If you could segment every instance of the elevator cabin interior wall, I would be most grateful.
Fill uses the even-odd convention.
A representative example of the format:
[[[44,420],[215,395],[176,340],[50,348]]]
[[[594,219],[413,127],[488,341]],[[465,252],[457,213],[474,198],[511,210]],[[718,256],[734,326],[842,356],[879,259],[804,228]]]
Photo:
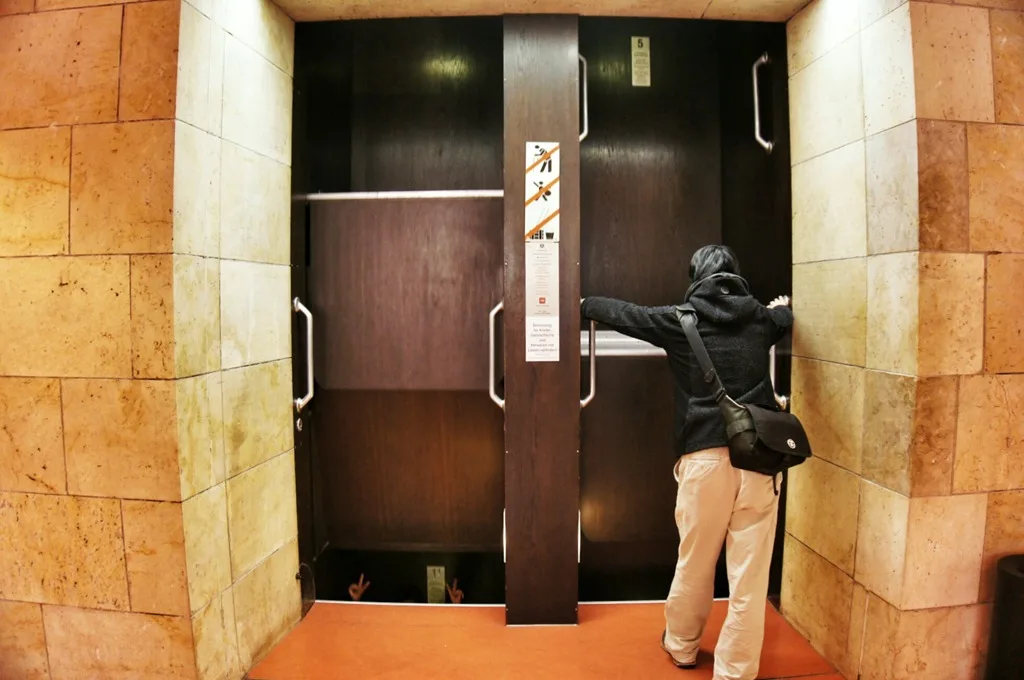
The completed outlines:
[[[365,599],[421,599],[425,564],[445,564],[467,592],[467,602],[502,602],[501,515],[503,501],[501,413],[485,396],[486,319],[458,317],[449,295],[479,316],[501,297],[501,199],[343,203],[294,210],[295,292],[312,300],[318,323],[317,396],[297,437],[301,530],[308,564],[326,542],[332,547],[318,560],[319,597],[346,599],[345,588],[365,570],[374,582]],[[581,282],[584,295],[607,294],[651,305],[678,302],[687,287],[687,259],[703,243],[724,242],[737,249],[755,293],[763,298],[790,290],[790,222],[784,26],[763,24],[580,18],[579,49],[589,59],[589,138],[581,144]],[[502,109],[501,18],[337,22],[297,26],[294,187],[296,193],[452,189],[497,189],[502,187]],[[599,362],[598,397],[583,414],[581,445],[583,552],[580,579],[581,600],[664,598],[675,557],[671,382],[663,359],[606,358]],[[762,72],[761,109],[765,134],[777,143],[771,156],[754,143],[750,65],[766,50],[774,62]],[[638,34],[652,41],[652,84],[648,88],[631,87],[630,38]],[[457,244],[438,269],[427,266],[441,244]],[[304,392],[303,347],[296,346],[296,392]],[[379,341],[397,337],[394,319],[401,319],[403,342],[389,346]],[[425,289],[425,281],[441,278],[449,285]]]

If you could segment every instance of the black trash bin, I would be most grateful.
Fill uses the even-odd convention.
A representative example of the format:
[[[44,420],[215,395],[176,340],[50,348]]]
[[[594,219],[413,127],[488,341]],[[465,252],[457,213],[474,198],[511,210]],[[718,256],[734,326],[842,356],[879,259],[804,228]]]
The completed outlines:
[[[1024,680],[1024,555],[1015,555],[999,559],[997,566],[997,580],[990,638],[986,680]]]

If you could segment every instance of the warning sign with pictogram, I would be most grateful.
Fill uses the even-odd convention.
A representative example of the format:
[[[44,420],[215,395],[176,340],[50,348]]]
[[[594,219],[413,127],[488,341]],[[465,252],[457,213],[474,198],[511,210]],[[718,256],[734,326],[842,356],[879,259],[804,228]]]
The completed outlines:
[[[559,242],[559,212],[560,208],[559,193],[560,170],[559,163],[559,144],[554,142],[526,142],[525,196],[525,240],[530,241],[540,241]]]

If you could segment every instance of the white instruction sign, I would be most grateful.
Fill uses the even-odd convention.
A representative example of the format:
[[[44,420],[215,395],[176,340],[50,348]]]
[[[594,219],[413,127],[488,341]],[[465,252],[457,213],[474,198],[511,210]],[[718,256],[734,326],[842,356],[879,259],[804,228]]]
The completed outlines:
[[[632,87],[651,87],[651,73],[650,44],[648,36],[639,37],[633,36],[631,40]]]
[[[525,192],[525,241],[559,242],[560,181],[559,144],[555,142],[526,142]]]
[[[559,242],[533,240],[528,240],[525,245],[526,362],[559,362]]]

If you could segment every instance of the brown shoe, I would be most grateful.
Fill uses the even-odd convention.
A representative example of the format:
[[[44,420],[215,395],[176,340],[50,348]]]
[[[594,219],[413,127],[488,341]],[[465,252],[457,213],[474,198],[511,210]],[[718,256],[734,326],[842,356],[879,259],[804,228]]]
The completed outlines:
[[[662,632],[663,634],[660,643],[662,648],[669,656],[675,666],[682,669],[691,670],[695,669],[697,666],[696,660],[689,663],[684,663],[677,660],[667,648],[666,644],[667,630]]]

